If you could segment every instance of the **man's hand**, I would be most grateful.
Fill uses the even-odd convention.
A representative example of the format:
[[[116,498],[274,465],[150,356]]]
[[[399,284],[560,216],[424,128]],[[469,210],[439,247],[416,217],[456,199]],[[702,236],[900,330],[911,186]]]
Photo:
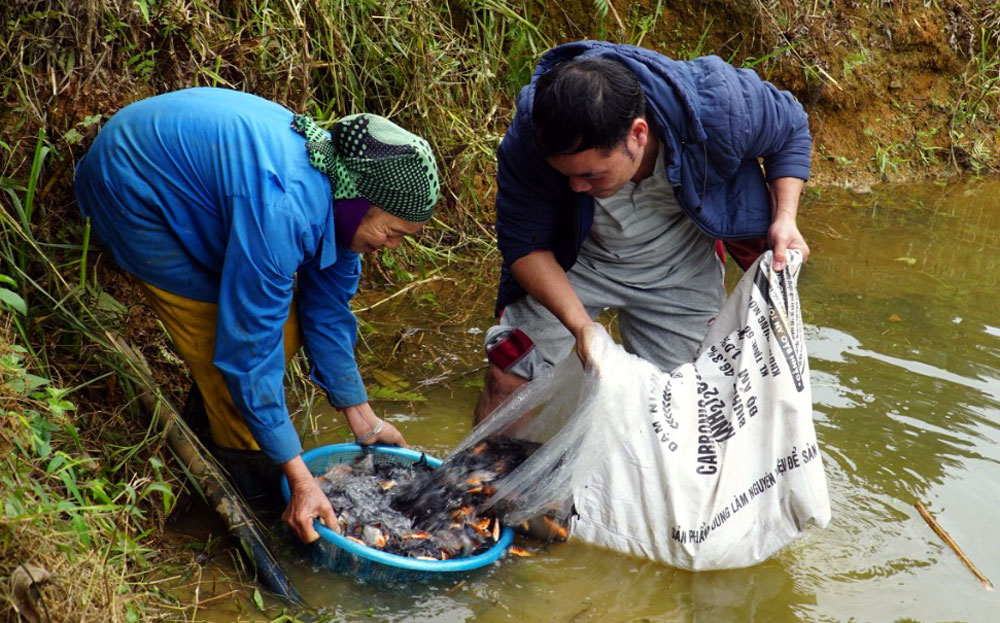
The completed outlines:
[[[315,541],[320,537],[313,526],[314,519],[318,518],[327,527],[339,533],[340,531],[336,516],[328,499],[322,492],[300,456],[281,465],[288,481],[291,494],[289,502],[282,516],[282,520],[286,522],[301,541],[308,544]]]
[[[769,184],[771,199],[772,222],[768,230],[767,239],[769,245],[773,251],[773,259],[772,266],[775,271],[783,270],[787,262],[787,249],[799,249],[802,253],[804,262],[809,258],[810,250],[797,226],[796,219],[799,200],[804,183],[801,179],[789,177],[773,179]]]
[[[576,339],[577,346],[576,351],[582,363],[586,365],[587,340],[582,338],[588,327],[592,330],[593,322],[576,293],[565,272],[557,262],[551,251],[536,251],[515,261],[511,266],[512,274],[521,286],[556,317]]]
[[[595,327],[593,321],[582,326],[576,333],[576,338],[575,351],[583,367],[586,369],[588,364],[591,347],[592,346],[595,332]]]
[[[798,229],[795,218],[784,217],[773,221],[768,231],[768,242],[773,250],[773,270],[778,271],[783,270],[787,262],[787,256],[786,251],[790,249],[799,249],[802,253],[804,263],[810,255],[810,249]]]

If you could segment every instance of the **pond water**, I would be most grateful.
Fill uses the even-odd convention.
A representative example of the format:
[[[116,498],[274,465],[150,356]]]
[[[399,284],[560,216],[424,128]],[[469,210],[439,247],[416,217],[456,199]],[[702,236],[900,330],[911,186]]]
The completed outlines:
[[[431,621],[562,621],[764,622],[809,621],[909,622],[1000,620],[1000,595],[986,590],[921,518],[913,504],[921,500],[986,576],[1000,583],[1000,535],[997,502],[1000,492],[1000,346],[1000,182],[973,182],[878,188],[865,196],[823,188],[805,200],[799,221],[813,252],[799,282],[812,372],[815,421],[830,488],[833,518],[826,530],[813,530],[766,563],[743,570],[689,573],[574,542],[544,546],[531,558],[510,557],[459,584],[389,588],[363,584],[298,562],[289,565],[289,575],[309,603],[342,620]],[[360,316],[371,331],[395,336],[392,355],[381,365],[361,346],[383,387],[424,394],[423,402],[378,401],[375,409],[396,423],[414,446],[441,457],[468,432],[482,377],[481,332],[491,324],[492,287],[473,287],[461,281],[440,280]],[[307,438],[307,446],[343,441],[342,430],[321,428]]]

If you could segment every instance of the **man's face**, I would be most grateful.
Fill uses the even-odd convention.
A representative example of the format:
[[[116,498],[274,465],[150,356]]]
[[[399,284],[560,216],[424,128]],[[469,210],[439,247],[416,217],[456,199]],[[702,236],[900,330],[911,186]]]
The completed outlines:
[[[648,136],[648,126],[644,120],[639,117],[634,123],[625,140],[619,145],[609,151],[591,149],[572,154],[551,156],[547,161],[550,165],[566,177],[571,188],[575,192],[586,193],[596,198],[606,198],[612,196],[628,182],[634,178],[639,170]]]

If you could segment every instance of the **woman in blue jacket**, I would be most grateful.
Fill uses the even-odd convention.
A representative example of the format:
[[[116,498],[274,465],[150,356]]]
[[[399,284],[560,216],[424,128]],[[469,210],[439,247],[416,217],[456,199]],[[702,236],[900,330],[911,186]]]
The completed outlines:
[[[752,70],[738,69],[713,56],[680,62],[641,47],[583,40],[554,48],[543,56],[519,97],[516,113],[498,149],[497,238],[503,260],[496,310],[501,322],[487,333],[487,349],[491,363],[475,418],[482,419],[514,389],[574,349],[583,361],[594,317],[603,309],[616,308],[624,347],[667,370],[691,359],[725,297],[715,241],[754,241],[758,253],[766,242],[774,249],[775,269],[781,270],[787,248],[810,252],[796,224],[799,195],[810,170],[811,137],[805,112],[793,96],[760,79]],[[744,268],[755,258],[743,257]]]
[[[430,217],[439,193],[436,163],[427,142],[381,117],[365,114],[342,118],[327,133],[307,117],[255,96],[225,89],[196,88],[156,96],[125,107],[110,119],[77,167],[76,192],[80,209],[121,267],[136,276],[147,299],[165,325],[203,396],[210,434],[218,455],[236,472],[262,454],[288,477],[292,495],[283,517],[303,541],[315,541],[314,517],[336,530],[335,514],[300,458],[301,445],[286,408],[283,378],[286,365],[301,343],[311,363],[311,376],[340,411],[360,443],[406,444],[400,432],[373,413],[354,356],[357,324],[348,304],[358,287],[361,253],[398,246],[403,236],[417,233]]]

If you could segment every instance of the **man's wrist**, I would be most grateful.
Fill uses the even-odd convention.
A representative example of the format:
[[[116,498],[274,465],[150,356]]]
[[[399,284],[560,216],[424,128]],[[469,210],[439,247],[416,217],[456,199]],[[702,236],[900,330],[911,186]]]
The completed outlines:
[[[585,330],[593,325],[593,321],[588,317],[586,321],[577,323],[572,327],[570,327],[570,331],[576,340],[580,340],[583,335]]]
[[[788,221],[794,224],[797,218],[797,210],[793,208],[776,208],[772,217],[772,223]]]

